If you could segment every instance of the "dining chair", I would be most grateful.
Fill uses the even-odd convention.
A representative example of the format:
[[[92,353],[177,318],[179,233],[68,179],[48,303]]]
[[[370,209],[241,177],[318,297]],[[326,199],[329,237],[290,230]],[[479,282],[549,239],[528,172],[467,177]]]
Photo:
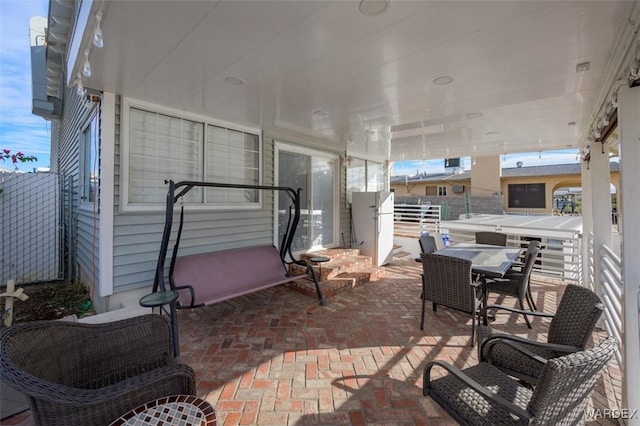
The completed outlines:
[[[433,236],[435,240],[436,250],[439,250],[445,248],[445,245],[442,236],[443,235],[439,232],[430,232],[429,235]]]
[[[502,246],[507,246],[507,235],[499,232],[493,232],[481,231],[475,233],[475,240],[477,244],[482,244]]]
[[[495,278],[483,277],[483,284],[484,305],[487,305],[488,296],[492,293],[496,293],[517,298],[519,303],[520,309],[524,311],[524,300],[526,300],[530,310],[535,311],[532,301],[533,299],[530,292],[529,285],[531,272],[539,251],[539,245],[536,245],[537,241],[533,241],[528,245],[532,246],[524,265],[521,273],[514,273],[503,278]],[[524,318],[528,328],[532,328],[528,317],[523,313]]]
[[[507,375],[490,363],[484,362],[462,370],[446,362],[437,360],[429,362],[424,368],[423,395],[430,397],[453,417],[461,425],[566,425],[583,424],[588,402],[604,370],[618,348],[619,344],[615,337],[609,337],[596,347],[548,360],[543,366],[537,386],[532,389]],[[436,368],[449,373],[432,381],[431,373]]]
[[[544,318],[551,318],[546,342],[534,341],[510,334],[485,325],[478,325],[478,358],[482,361],[488,360],[490,349],[492,364],[506,373],[532,384],[536,383],[544,365],[539,359],[546,360],[583,350],[589,342],[594,328],[603,311],[603,305],[597,294],[587,288],[572,284],[568,284],[559,303],[555,314],[542,312],[527,312],[527,314]],[[490,305],[483,307],[481,316],[485,316],[487,310],[500,309],[512,312],[520,312],[519,310],[499,305]],[[537,356],[538,360],[534,359],[529,355]]]
[[[475,345],[475,336],[476,322],[483,299],[480,291],[481,283],[472,281],[472,262],[468,260],[435,254],[422,253],[421,257],[423,269],[422,280],[422,308],[420,330],[424,330],[425,306],[427,300],[431,301],[433,311],[437,313],[437,306],[440,305],[467,313],[472,314],[471,345]]]
[[[515,277],[522,273],[527,259],[532,252],[537,249],[538,251],[535,257],[538,257],[542,248],[540,241],[534,240],[529,241],[527,249],[525,253],[522,257],[522,261],[514,263],[508,271],[506,272],[504,277]],[[531,291],[531,280],[530,278],[527,287],[527,296],[533,308],[533,310],[537,310],[537,307],[533,298]],[[535,260],[534,261],[534,267],[535,265]]]
[[[437,250],[437,247],[435,237],[431,235],[422,235],[419,239],[419,244],[421,249],[421,253],[432,253]]]

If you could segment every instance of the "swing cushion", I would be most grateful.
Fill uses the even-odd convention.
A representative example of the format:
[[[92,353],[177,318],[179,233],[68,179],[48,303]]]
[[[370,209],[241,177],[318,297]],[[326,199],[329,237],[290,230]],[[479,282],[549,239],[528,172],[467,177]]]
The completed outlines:
[[[272,245],[264,245],[191,255],[177,257],[173,272],[173,281],[179,292],[178,301],[181,307],[212,304],[281,284],[303,278],[307,275],[292,275],[288,273],[276,247]],[[196,298],[192,303],[189,289],[180,289],[181,286],[192,286]]]

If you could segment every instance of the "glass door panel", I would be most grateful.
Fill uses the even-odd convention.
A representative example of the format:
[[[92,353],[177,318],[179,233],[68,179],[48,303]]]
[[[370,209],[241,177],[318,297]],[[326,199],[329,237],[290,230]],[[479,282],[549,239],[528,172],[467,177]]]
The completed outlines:
[[[299,224],[294,236],[292,247],[293,252],[305,250],[309,247],[309,199],[310,187],[308,181],[310,166],[308,156],[305,155],[281,150],[279,153],[279,179],[278,186],[286,186],[294,189],[302,188],[301,195],[301,215]],[[288,195],[278,190],[279,195],[278,204],[278,241],[280,246],[289,216],[289,208],[291,205],[291,201]]]
[[[278,185],[291,187],[295,189],[302,188],[301,195],[301,218],[293,238],[292,252],[301,252],[333,245],[335,241],[335,205],[334,196],[336,165],[335,159],[278,149]],[[288,219],[288,209],[291,204],[286,194],[280,193],[278,200],[278,242],[281,243]]]
[[[309,248],[316,248],[325,247],[334,243],[334,183],[335,161],[328,159],[316,158],[312,158],[312,213],[312,233],[311,238],[312,246]]]

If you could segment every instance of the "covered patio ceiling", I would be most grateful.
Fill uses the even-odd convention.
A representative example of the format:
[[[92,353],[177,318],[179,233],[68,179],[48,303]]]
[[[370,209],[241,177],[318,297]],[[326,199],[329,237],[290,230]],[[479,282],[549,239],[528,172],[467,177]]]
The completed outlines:
[[[82,79],[85,87],[112,92],[144,101],[221,120],[255,127],[294,140],[305,139],[369,158],[421,159],[509,153],[580,147],[617,80],[624,82],[621,73],[623,59],[636,45],[622,39],[631,26],[637,27],[638,6],[636,1],[430,1],[366,0],[364,11],[381,4],[387,8],[379,14],[364,14],[357,1],[114,1],[94,1],[75,62],[71,63],[68,84],[82,67],[84,49],[89,45],[92,77]],[[103,49],[90,45],[97,10],[102,10]],[[52,0],[52,10],[66,1]]]

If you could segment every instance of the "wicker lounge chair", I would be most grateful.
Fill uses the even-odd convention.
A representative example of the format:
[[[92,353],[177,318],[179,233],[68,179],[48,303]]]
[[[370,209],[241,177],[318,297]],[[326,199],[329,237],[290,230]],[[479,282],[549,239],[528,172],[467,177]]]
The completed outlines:
[[[482,362],[487,360],[490,345],[492,364],[506,373],[532,384],[535,384],[543,369],[543,365],[540,361],[555,358],[566,354],[583,350],[591,337],[594,328],[603,311],[603,306],[598,296],[589,289],[575,285],[567,285],[555,314],[536,312],[525,312],[529,315],[552,318],[549,327],[547,342],[532,341],[481,325],[478,329],[478,344],[479,358]],[[522,311],[491,304],[482,310],[498,308],[509,311],[520,312]],[[530,356],[524,355],[523,351],[527,352]],[[509,344],[502,344],[507,340]],[[539,357],[534,360],[532,356]]]
[[[533,299],[530,292],[530,275],[538,254],[540,245],[539,241],[532,241],[529,245],[521,272],[511,272],[503,278],[484,278],[484,289],[485,305],[489,294],[496,293],[517,298],[519,303],[520,309],[524,311],[524,300],[526,300],[530,310],[534,311]],[[527,327],[531,328],[530,320],[523,314]]]
[[[462,425],[570,425],[583,423],[588,401],[604,369],[618,347],[618,342],[613,336],[596,347],[550,360],[544,364],[537,386],[532,390],[507,375],[489,363],[482,362],[475,366],[461,370],[443,361],[433,361],[427,364],[424,371],[423,395],[429,396],[454,417]],[[431,381],[431,373],[434,367],[446,369],[449,374]]]
[[[507,246],[507,235],[502,233],[481,231],[475,233],[475,239],[476,243],[481,244],[493,245],[502,246]]]
[[[422,297],[422,311],[420,329],[424,329],[425,305],[427,299],[432,302],[433,311],[437,312],[437,304],[472,314],[471,346],[474,345],[476,322],[477,315],[482,302],[482,298],[479,288],[481,283],[472,281],[471,261],[437,254],[428,254],[422,253],[421,257],[423,269],[422,280],[423,284]]]
[[[89,324],[55,321],[39,321],[14,325],[0,332],[0,376],[2,381],[27,395],[35,422],[40,425],[85,425],[92,426],[107,425],[124,413],[142,404],[164,396],[179,394],[195,395],[194,371],[187,365],[176,363],[173,358],[169,320],[163,316],[152,314],[104,324]]]

